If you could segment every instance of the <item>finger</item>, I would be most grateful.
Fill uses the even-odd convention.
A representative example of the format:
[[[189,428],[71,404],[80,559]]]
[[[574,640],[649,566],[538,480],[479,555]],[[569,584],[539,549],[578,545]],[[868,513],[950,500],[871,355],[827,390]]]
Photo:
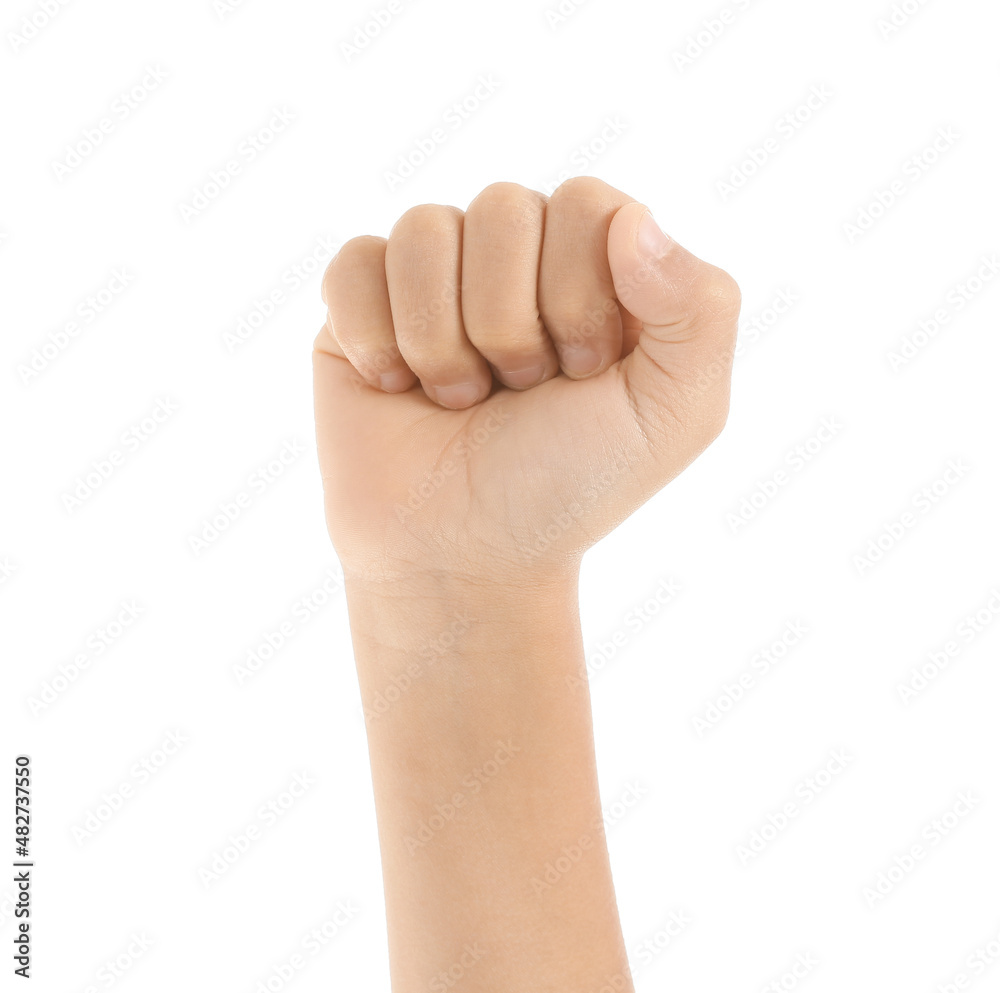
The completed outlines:
[[[537,281],[544,222],[545,196],[513,183],[496,183],[483,190],[469,207],[465,217],[462,258],[462,315],[468,339],[491,365],[501,383],[515,389],[526,389],[558,374],[558,359],[538,312]]]
[[[542,320],[557,350],[562,371],[571,378],[578,379],[599,373],[618,360],[622,352],[622,321],[608,258],[608,232],[615,213],[633,199],[594,177],[578,177],[564,182],[552,195],[547,203],[539,280],[538,299]]]
[[[485,398],[492,388],[492,374],[485,360],[466,337],[461,312],[461,284],[463,212],[454,207],[428,204],[413,208],[403,214],[390,233],[385,254],[385,268],[396,343],[407,365],[419,378],[426,395],[443,406],[455,409],[467,408]]]
[[[609,232],[608,253],[619,301],[643,324],[636,350],[623,362],[625,379],[633,399],[633,409],[652,435],[665,433],[657,428],[680,421],[701,429],[706,444],[721,431],[728,412],[731,368],[740,306],[740,290],[727,272],[696,257],[662,232],[645,206],[631,202],[616,213]],[[687,416],[676,417],[679,408],[686,408]]]
[[[328,316],[314,340],[313,347],[314,351],[323,352],[341,358],[346,358],[346,356],[333,334]]]
[[[333,335],[346,357],[369,384],[387,392],[402,392],[415,385],[416,378],[405,362],[396,345],[385,272],[386,239],[370,236],[361,236],[347,241],[329,265],[323,279],[323,295],[328,307],[328,319]]]

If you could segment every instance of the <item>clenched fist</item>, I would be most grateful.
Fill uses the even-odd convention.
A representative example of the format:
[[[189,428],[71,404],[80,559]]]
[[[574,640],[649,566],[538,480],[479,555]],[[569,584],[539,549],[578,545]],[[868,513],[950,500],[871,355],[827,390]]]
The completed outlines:
[[[484,189],[465,210],[425,204],[405,212],[386,238],[362,235],[347,242],[330,264],[322,285],[329,316],[313,345],[317,431],[329,530],[347,576],[374,583],[447,576],[517,585],[575,568],[584,552],[688,465],[720,432],[728,415],[730,373],[740,301],[739,289],[728,273],[693,256],[662,232],[645,206],[595,178],[574,178],[549,197],[509,182]]]

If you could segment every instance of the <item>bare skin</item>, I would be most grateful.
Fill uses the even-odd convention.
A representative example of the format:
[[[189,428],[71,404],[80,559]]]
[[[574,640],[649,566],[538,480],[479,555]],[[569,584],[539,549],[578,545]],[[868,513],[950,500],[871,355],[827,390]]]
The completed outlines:
[[[314,344],[317,432],[329,531],[342,564],[370,746],[384,872],[393,991],[589,993],[603,988],[632,991],[603,832],[576,594],[581,555],[686,467],[720,433],[728,414],[730,372],[741,295],[732,278],[663,235],[645,207],[595,178],[564,183],[551,197],[506,182],[487,187],[466,210],[427,204],[404,213],[387,239],[364,236],[345,243],[323,278],[328,317]]]

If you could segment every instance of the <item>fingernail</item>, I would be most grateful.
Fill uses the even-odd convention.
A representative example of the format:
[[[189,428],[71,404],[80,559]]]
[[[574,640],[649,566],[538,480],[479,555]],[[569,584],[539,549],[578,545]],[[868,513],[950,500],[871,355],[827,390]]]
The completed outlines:
[[[546,370],[544,364],[501,373],[503,382],[510,387],[517,389],[524,389],[532,387],[539,383],[544,376]]]
[[[479,399],[482,392],[481,387],[475,384],[469,383],[435,388],[434,392],[437,402],[444,406],[455,409],[463,409],[472,405]]]
[[[594,349],[588,346],[565,346],[560,353],[561,365],[566,372],[576,376],[586,376],[596,371],[601,364],[601,355]]]
[[[386,392],[395,393],[403,391],[407,389],[411,383],[410,375],[406,371],[399,370],[391,372],[385,373],[379,376],[379,384],[381,389]]]
[[[669,250],[672,241],[660,228],[649,211],[645,212],[639,224],[637,234],[637,246],[640,253],[650,259],[661,260]]]

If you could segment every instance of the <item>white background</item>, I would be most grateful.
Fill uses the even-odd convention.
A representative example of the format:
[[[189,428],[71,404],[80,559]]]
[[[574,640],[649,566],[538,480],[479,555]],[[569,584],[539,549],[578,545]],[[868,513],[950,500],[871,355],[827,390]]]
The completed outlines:
[[[1000,984],[998,698],[998,305],[997,171],[998,8],[985,0],[908,0],[892,26],[892,2],[569,3],[515,2],[490,7],[453,0],[401,0],[382,27],[369,3],[72,0],[51,17],[17,0],[3,5],[0,73],[5,143],[0,211],[2,489],[3,757],[33,756],[35,990],[259,990],[297,950],[307,961],[288,988],[388,990],[379,864],[363,724],[337,567],[325,530],[311,419],[310,344],[323,318],[317,275],[336,246],[357,233],[385,234],[402,210],[424,201],[466,204],[487,183],[509,179],[547,192],[567,175],[591,172],[646,203],[673,237],[740,280],[745,310],[730,426],[694,466],[589,555],[581,584],[602,783],[622,918],[639,990],[762,990],[806,954],[819,963],[795,983],[804,990],[932,990],[961,979],[984,993]],[[341,904],[353,919],[313,955],[301,942]],[[286,622],[289,637],[241,682],[236,669]],[[2,874],[0,924],[8,983],[13,884]],[[760,656],[792,623],[807,630],[773,667]],[[642,952],[675,911],[691,921],[662,951]],[[642,624],[635,613],[666,578],[680,591]],[[211,881],[204,874],[239,835],[258,838]],[[395,174],[437,127],[446,138],[401,181]],[[240,515],[209,541],[202,530],[243,492]],[[866,896],[914,844],[925,856]],[[899,691],[924,664],[932,675],[907,704]],[[230,159],[240,167],[220,193],[211,179]],[[105,117],[111,125],[87,155],[86,135]],[[783,830],[767,825],[787,802],[797,805]],[[373,36],[362,50],[346,48],[366,21]],[[277,288],[283,294],[265,320],[255,308]],[[138,615],[127,628],[110,627],[125,603]],[[289,122],[279,134],[263,131],[279,110]],[[99,315],[86,302],[110,285]],[[940,311],[936,335],[918,333]]]

